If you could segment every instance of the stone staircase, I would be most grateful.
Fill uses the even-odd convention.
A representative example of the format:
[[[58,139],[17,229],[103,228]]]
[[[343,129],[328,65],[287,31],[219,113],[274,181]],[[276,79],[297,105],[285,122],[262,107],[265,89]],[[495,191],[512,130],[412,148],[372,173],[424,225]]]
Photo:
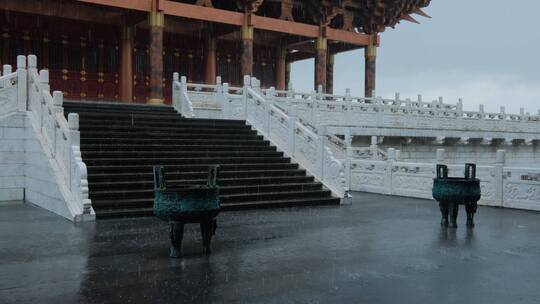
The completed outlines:
[[[205,184],[208,165],[219,164],[221,168],[219,179],[220,191],[223,209],[227,210],[339,204],[339,199],[331,196],[331,192],[286,157],[242,120],[229,120],[182,118],[172,107],[106,103],[64,102],[64,113],[78,113],[80,117],[81,152],[88,169],[88,179],[92,204],[98,218],[152,215],[153,185],[152,165],[165,165],[170,187],[192,184]]]

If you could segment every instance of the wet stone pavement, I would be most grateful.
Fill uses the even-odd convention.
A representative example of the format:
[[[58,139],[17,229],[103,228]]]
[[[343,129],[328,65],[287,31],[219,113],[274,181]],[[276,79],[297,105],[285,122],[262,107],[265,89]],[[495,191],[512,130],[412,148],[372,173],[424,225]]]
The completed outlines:
[[[198,225],[188,225],[184,241],[184,259],[168,258],[168,225],[153,218],[106,220],[75,225],[41,209],[20,203],[0,205],[0,303],[540,303],[540,213],[483,207],[478,209],[477,226],[473,231],[465,229],[465,213],[461,210],[457,229],[440,229],[438,207],[433,201],[360,193],[356,193],[351,206],[306,208],[222,213],[218,218],[218,229],[213,241],[213,254],[209,257],[203,256]]]

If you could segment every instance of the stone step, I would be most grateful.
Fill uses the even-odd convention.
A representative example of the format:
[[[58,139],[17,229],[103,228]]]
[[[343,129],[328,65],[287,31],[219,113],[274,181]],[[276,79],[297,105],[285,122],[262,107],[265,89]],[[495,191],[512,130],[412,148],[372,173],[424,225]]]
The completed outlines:
[[[108,138],[133,138],[137,139],[152,138],[156,138],[160,139],[164,138],[179,139],[196,139],[200,138],[211,139],[218,139],[222,140],[229,139],[245,139],[249,140],[258,139],[263,139],[263,137],[255,133],[249,134],[235,133],[219,134],[219,132],[210,132],[206,133],[190,132],[186,133],[170,132],[165,131],[161,132],[147,132],[143,131],[139,132],[124,132],[92,131],[86,131],[81,133],[81,138],[93,138],[97,137]]]
[[[156,112],[176,112],[172,106],[168,105],[152,105],[132,103],[112,102],[100,102],[102,101],[94,102],[74,101],[64,100],[63,105],[64,109],[76,109],[78,110],[83,109],[98,110],[103,111],[109,109],[120,109],[128,111],[133,111],[142,110]]]
[[[282,192],[301,191],[313,191],[322,189],[322,184],[312,182],[310,183],[275,184],[264,185],[220,186],[220,195],[225,195],[244,194],[264,192],[274,192],[278,191]],[[117,190],[103,191],[94,191],[91,195],[92,200],[97,201],[104,201],[121,200],[142,198],[153,199],[154,197],[154,189],[142,189],[140,190],[118,191]]]
[[[241,202],[267,201],[276,200],[295,199],[326,196],[330,196],[331,192],[328,190],[313,190],[309,191],[301,191],[273,192],[245,193],[226,195],[220,195],[220,199],[223,204]]]
[[[169,122],[165,121],[153,122],[148,122],[140,120],[111,121],[105,122],[102,120],[94,120],[80,119],[80,129],[86,129],[90,128],[98,130],[105,129],[121,129],[144,130],[150,130],[165,129],[174,130],[179,129],[192,131],[198,129],[211,129],[234,130],[252,130],[249,125],[210,124],[208,123],[194,123],[189,121]]]
[[[220,164],[220,172],[237,171],[250,171],[294,170],[300,167],[295,163],[250,163],[246,164]],[[105,165],[107,166],[87,166],[88,174],[97,174],[102,173],[111,174],[126,173],[131,174],[152,172],[154,166],[150,165],[121,165],[111,166]],[[165,169],[175,172],[183,172],[187,173],[192,172],[197,173],[202,171],[207,172],[209,164],[186,164],[184,165],[168,165]]]
[[[91,159],[100,158],[116,158],[120,159],[131,158],[184,158],[207,157],[278,157],[283,156],[283,152],[273,151],[88,151],[84,150],[82,153],[82,157]]]
[[[262,163],[286,163],[290,162],[290,158],[280,157],[210,157],[205,158],[201,157],[202,158],[145,158],[147,159],[139,158],[125,158],[121,159],[113,158],[93,158],[95,159],[85,158],[84,161],[88,166],[101,165],[171,165],[194,164],[239,164]]]
[[[219,170],[218,179],[265,177],[306,176],[306,171],[302,169],[289,169],[287,170],[259,170],[237,171],[231,171]],[[151,168],[148,168],[148,171],[143,173],[135,173],[131,172],[127,173],[104,173],[96,174],[89,170],[88,178],[89,182],[104,182],[127,181],[125,180],[134,181],[153,181],[154,176]],[[203,180],[207,178],[207,171],[184,172],[182,171],[166,171],[166,175],[167,180],[184,180],[188,179]]]
[[[257,138],[249,139],[231,139],[209,138],[180,138],[176,137],[172,138],[128,138],[124,137],[110,138],[105,138],[97,136],[92,137],[81,137],[81,145],[83,149],[85,145],[96,144],[138,144],[143,145],[162,144],[215,144],[217,145],[228,144],[258,146],[268,146],[270,141],[262,140]]]
[[[323,197],[319,198],[294,199],[282,200],[263,201],[251,202],[246,202],[230,204],[224,203],[220,206],[222,211],[237,211],[242,210],[265,209],[280,208],[316,206],[324,206],[339,205],[340,200],[338,198],[330,197]],[[138,201],[138,205],[144,207],[128,208],[100,209],[100,211],[95,214],[98,219],[129,217],[148,216],[153,216],[153,200],[145,199],[140,199],[138,200],[132,200],[133,203]]]
[[[219,186],[257,185],[277,184],[298,183],[306,183],[313,182],[314,178],[311,176],[279,176],[275,177],[256,177],[234,178],[228,178],[220,179]],[[154,187],[153,180],[137,180],[133,181],[127,180],[128,181],[119,180],[112,182],[107,181],[105,182],[93,182],[90,186],[90,192],[99,191],[108,191],[117,190],[122,191],[146,189],[153,189]],[[187,179],[183,180],[173,180],[167,181],[168,187],[183,187],[193,185],[206,184],[206,179]]]
[[[108,125],[104,124],[100,125],[85,123],[81,123],[79,129],[81,131],[85,131],[128,132],[169,132],[173,133],[178,132],[199,132],[203,133],[208,132],[214,132],[218,131],[227,133],[230,132],[241,132],[250,133],[257,132],[247,126],[243,127],[230,126],[226,128],[219,126],[192,125],[168,126],[165,127],[161,126],[153,126],[137,125],[136,123],[129,125]]]
[[[198,124],[231,125],[242,126],[246,125],[246,121],[234,120],[205,119],[197,118],[189,119],[181,117],[180,115],[172,113],[162,114],[159,113],[151,114],[142,113],[144,114],[123,112],[119,111],[118,113],[103,112],[97,111],[93,112],[83,111],[71,111],[78,113],[81,120],[85,121],[90,120],[99,120],[103,122],[126,121],[143,121],[160,122],[175,123],[180,122]],[[66,116],[72,112],[64,111]]]
[[[134,150],[143,151],[276,151],[276,147],[268,145],[206,145],[202,144],[200,145],[192,145],[186,144],[182,145],[174,144],[169,145],[148,143],[143,145],[139,144],[85,144],[82,148],[85,152],[100,151],[136,151]]]

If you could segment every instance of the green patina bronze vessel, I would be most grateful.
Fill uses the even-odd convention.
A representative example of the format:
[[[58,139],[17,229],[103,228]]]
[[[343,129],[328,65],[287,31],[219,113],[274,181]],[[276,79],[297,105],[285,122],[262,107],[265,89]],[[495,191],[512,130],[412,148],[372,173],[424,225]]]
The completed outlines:
[[[440,210],[442,215],[441,226],[445,227],[456,228],[457,224],[458,209],[460,204],[465,205],[467,216],[467,227],[471,228],[474,227],[474,215],[477,209],[477,202],[481,197],[480,180],[476,178],[476,164],[465,164],[465,174],[463,178],[459,177],[448,177],[448,166],[437,164],[437,177],[434,178],[432,192],[433,198],[439,202]]]
[[[204,249],[205,254],[211,253],[210,245],[211,239],[214,234],[217,227],[216,218],[220,211],[219,189],[217,185],[217,177],[219,166],[210,166],[208,173],[208,180],[206,185],[199,185],[180,188],[168,188],[166,184],[164,168],[161,166],[154,166],[154,172],[155,196],[153,209],[155,216],[170,223],[170,236],[171,240],[170,257],[179,257],[181,254],[181,247],[183,236],[184,224],[189,223],[199,223],[200,225]]]

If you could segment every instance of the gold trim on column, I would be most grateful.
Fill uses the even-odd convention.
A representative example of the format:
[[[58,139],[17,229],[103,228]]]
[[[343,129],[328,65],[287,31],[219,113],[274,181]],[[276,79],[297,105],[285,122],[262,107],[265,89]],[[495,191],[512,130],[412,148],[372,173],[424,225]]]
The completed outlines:
[[[122,28],[122,39],[125,40],[129,40],[133,39],[134,35],[134,32],[133,27],[124,25]]]
[[[368,45],[365,48],[365,57],[368,58],[372,58],[376,57],[377,53],[377,47],[375,43],[377,38],[377,36],[370,36],[370,40]]]
[[[208,38],[207,41],[207,50],[210,51],[215,51],[216,49],[216,38]]]
[[[327,48],[327,38],[319,36],[316,40],[316,49],[321,50],[326,50]]]
[[[335,60],[335,54],[329,54],[328,59],[328,64],[333,65]]]
[[[242,39],[247,40],[253,40],[254,34],[254,27],[251,25],[243,25],[241,28],[241,35]]]
[[[147,104],[159,105],[164,104],[164,100],[159,98],[150,98],[149,100],[148,98]]]
[[[149,26],[156,27],[164,27],[164,13],[161,11],[151,11],[153,12],[149,12],[148,18],[148,22]]]

